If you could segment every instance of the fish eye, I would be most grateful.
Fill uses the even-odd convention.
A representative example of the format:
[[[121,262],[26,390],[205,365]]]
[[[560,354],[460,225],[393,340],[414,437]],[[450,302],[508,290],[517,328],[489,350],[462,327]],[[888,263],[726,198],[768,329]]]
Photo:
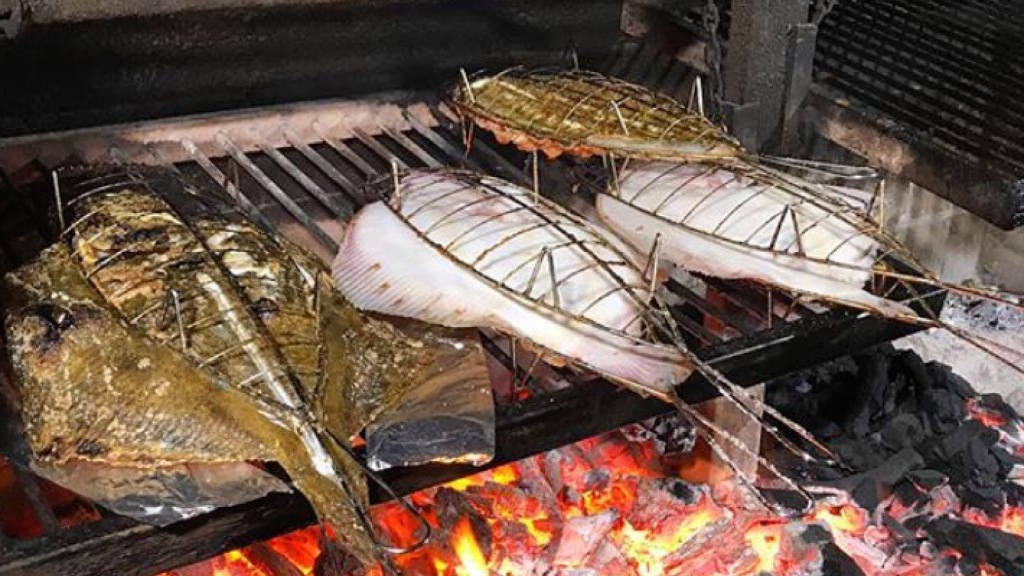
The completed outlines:
[[[46,323],[51,330],[57,333],[65,331],[74,325],[74,318],[70,311],[60,306],[52,304],[43,304],[36,307],[33,311],[35,315]]]

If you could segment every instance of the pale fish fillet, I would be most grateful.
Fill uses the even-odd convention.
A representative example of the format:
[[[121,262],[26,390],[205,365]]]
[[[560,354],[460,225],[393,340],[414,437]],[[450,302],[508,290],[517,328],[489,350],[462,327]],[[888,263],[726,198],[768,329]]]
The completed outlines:
[[[871,294],[864,287],[872,278],[871,270],[879,251],[879,243],[866,231],[872,226],[855,210],[801,193],[784,185],[775,185],[724,168],[700,164],[674,164],[663,162],[633,163],[621,172],[617,192],[599,195],[597,205],[601,220],[642,253],[650,250],[658,234],[662,235],[661,258],[688,270],[720,278],[755,280],[806,294],[823,297],[890,316],[916,314],[900,303]]]
[[[362,209],[350,224],[333,267],[338,288],[359,308],[413,318],[453,327],[492,327],[532,342],[621,383],[644,392],[667,397],[673,385],[686,379],[692,368],[681,350],[643,340],[643,314],[648,297],[642,273],[624,257],[609,235],[550,202],[535,200],[531,192],[501,180],[463,172],[418,170],[401,177],[400,209],[379,201]],[[552,264],[557,286],[557,298],[552,291]]]

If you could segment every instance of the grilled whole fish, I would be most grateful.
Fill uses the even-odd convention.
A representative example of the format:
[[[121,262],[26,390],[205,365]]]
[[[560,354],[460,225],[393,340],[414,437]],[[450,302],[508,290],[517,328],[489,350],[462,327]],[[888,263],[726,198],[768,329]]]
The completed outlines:
[[[587,71],[543,71],[513,68],[494,75],[480,77],[456,85],[449,98],[458,112],[486,130],[493,132],[501,143],[511,142],[525,151],[542,150],[550,159],[567,153],[585,157],[613,152],[637,157],[698,160],[736,157],[740,151],[737,144],[705,118],[672,99],[635,84]]]
[[[661,238],[661,254],[665,259],[688,270],[722,278],[750,279],[893,316],[916,314],[909,307],[868,292],[864,287],[871,279],[881,244],[870,232],[874,225],[859,216],[854,209],[803,195],[793,189],[758,179],[756,175],[713,165],[643,162],[629,164],[619,175],[618,183],[610,194],[598,194],[597,207],[601,220],[639,250],[649,250],[657,237]]]
[[[54,245],[35,262],[8,276],[6,283],[6,327],[19,384],[29,441],[37,458],[55,462],[77,459],[143,466],[189,462],[272,460],[279,462],[350,551],[366,563],[378,559],[373,541],[356,510],[367,505],[367,490],[358,465],[343,445],[407,390],[457,366],[480,358],[480,350],[450,332],[415,324],[402,331],[387,322],[363,316],[336,292],[325,266],[299,249],[237,218],[220,216],[199,193],[164,172],[141,179],[114,172],[81,183],[63,208],[67,242]]]
[[[398,195],[389,203],[380,201],[363,208],[350,223],[333,267],[338,288],[359,308],[422,320],[453,327],[492,327],[517,336],[644,393],[669,398],[672,388],[692,371],[683,351],[643,339],[649,295],[642,273],[622,255],[626,247],[569,212],[510,183],[494,178],[452,170],[414,170],[401,175]]]

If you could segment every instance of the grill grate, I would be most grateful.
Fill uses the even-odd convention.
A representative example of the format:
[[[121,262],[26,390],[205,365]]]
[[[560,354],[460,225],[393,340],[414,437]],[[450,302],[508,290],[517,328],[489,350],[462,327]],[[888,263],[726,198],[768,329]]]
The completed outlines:
[[[855,0],[839,4],[830,17],[824,20],[817,68],[828,75],[822,80],[930,134],[951,151],[969,154],[974,158],[999,163],[1024,176],[1024,104],[1017,96],[1024,92],[1023,68],[1017,40],[1024,34],[1024,25],[1015,14],[995,24],[989,19],[997,16],[992,3],[962,2],[891,0],[883,2]]]
[[[0,192],[0,204],[26,207],[51,196],[48,170],[71,161],[160,164],[178,172],[197,186],[213,187],[233,198],[244,212],[330,260],[343,230],[336,220],[346,218],[368,201],[362,185],[389,172],[392,158],[401,166],[455,166],[484,171],[528,185],[531,179],[523,168],[528,157],[477,132],[472,151],[466,155],[458,124],[444,107],[429,101],[381,102],[369,103],[325,103],[283,111],[263,111],[146,126],[117,127],[108,131],[27,141],[0,151],[0,165],[6,172]],[[753,285],[708,279],[702,284],[670,283],[670,308],[699,356],[741,385],[750,385],[915,331],[913,327],[846,312],[824,312]],[[188,563],[310,523],[314,517],[300,497],[275,495],[245,506],[216,512],[162,532],[116,516],[69,529],[49,531],[44,538],[0,544],[0,576],[36,572],[89,574],[144,574]],[[643,399],[603,382],[578,383],[578,377],[559,371],[569,387],[521,401],[499,397],[496,466],[671,411],[669,406],[652,399]],[[644,82],[678,98],[689,90],[689,70],[652,48],[630,44],[622,46],[604,68],[631,80]],[[17,264],[46,244],[44,209],[35,204],[32,209],[4,210],[11,224],[0,237],[0,263]],[[436,466],[386,471],[385,477],[402,495],[479,471],[471,466]],[[544,165],[541,178],[547,195],[566,199],[577,180],[599,180],[595,166],[567,161]],[[484,334],[484,347],[501,363],[521,376],[531,357],[514,366],[504,341]],[[680,390],[687,401],[700,402],[716,396],[710,385],[696,378]]]
[[[1024,53],[1018,40],[1024,35],[1024,23],[1018,2],[991,2],[980,0],[851,0],[840,2],[822,24],[815,61],[817,81],[828,101],[839,101],[839,108],[848,112],[834,112],[835,102],[818,110],[840,127],[831,137],[877,163],[901,174],[1003,228],[1011,229],[1024,223],[1024,102],[1019,97],[1024,91]],[[910,143],[914,156],[907,158],[905,144]]]

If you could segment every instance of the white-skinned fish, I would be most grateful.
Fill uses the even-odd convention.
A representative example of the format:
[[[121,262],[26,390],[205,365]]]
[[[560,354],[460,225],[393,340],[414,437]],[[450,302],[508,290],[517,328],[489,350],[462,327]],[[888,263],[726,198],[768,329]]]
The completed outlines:
[[[873,226],[850,207],[805,195],[787,186],[754,178],[742,172],[712,165],[659,162],[632,163],[621,172],[612,192],[597,197],[598,213],[602,221],[640,251],[651,248],[657,236],[661,238],[661,258],[688,270],[720,278],[752,280],[894,316],[916,314],[907,306],[865,291],[881,247],[867,228]]]
[[[610,234],[522,188],[498,179],[449,170],[415,170],[401,176],[399,192],[389,202],[375,202],[359,212],[349,226],[333,267],[337,286],[350,301],[361,309],[414,318],[451,327],[491,327],[518,337],[638,391],[669,399],[673,385],[685,379],[693,369],[682,350],[643,339],[650,311],[644,274],[623,255],[627,248]]]

